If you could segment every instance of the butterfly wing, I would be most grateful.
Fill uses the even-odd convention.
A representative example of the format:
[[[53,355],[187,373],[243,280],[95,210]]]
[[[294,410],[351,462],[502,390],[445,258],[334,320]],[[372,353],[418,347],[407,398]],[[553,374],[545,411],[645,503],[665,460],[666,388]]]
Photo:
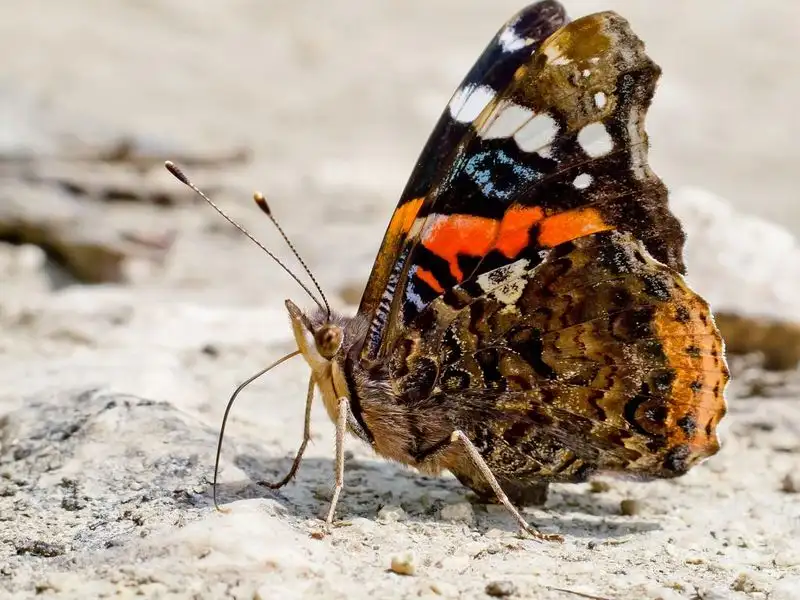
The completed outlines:
[[[388,365],[399,400],[413,405],[415,415],[437,410],[452,415],[453,425],[468,434],[500,481],[579,481],[596,472],[621,472],[648,477],[674,477],[719,449],[716,426],[725,413],[724,389],[728,379],[721,338],[705,301],[688,288],[681,275],[652,257],[644,244],[625,232],[599,232],[557,245],[539,263],[524,258],[464,283],[432,301],[417,318],[425,327],[407,329],[393,347]],[[479,479],[468,462],[447,467],[468,484]]]
[[[540,43],[568,21],[564,9],[558,1],[545,0],[526,7],[514,16],[499,30],[463,80],[432,132],[418,159],[385,234],[359,308],[359,314],[367,315],[373,322],[367,344],[368,354],[373,354],[380,342],[393,297],[411,245],[408,235],[423,204],[434,204],[437,196],[431,192],[443,173],[443,160],[455,160],[454,154],[463,139],[474,136],[473,122],[492,97],[510,84],[517,69],[530,59],[531,55]]]
[[[457,285],[521,258],[538,263],[543,251],[584,235],[616,229],[633,233],[655,258],[682,272],[683,233],[678,222],[668,209],[666,188],[647,164],[647,139],[643,121],[661,71],[645,54],[643,45],[622,17],[607,11],[578,19],[545,38],[517,67],[505,88],[475,87],[460,88],[455,97],[463,115],[474,117],[448,157],[439,156],[437,174],[424,197],[401,204],[389,229],[396,231],[393,262],[373,318],[362,356],[369,358],[384,356],[407,328],[435,298]]]

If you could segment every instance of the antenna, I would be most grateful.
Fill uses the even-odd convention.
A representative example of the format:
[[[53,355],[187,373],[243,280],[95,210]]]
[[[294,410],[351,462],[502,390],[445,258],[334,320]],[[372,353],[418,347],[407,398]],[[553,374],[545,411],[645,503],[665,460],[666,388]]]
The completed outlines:
[[[322,310],[326,310],[328,315],[330,315],[330,308],[315,279],[311,276],[312,280],[322,296],[324,305],[298,277],[279,259],[269,250],[243,227],[231,218],[204,193],[196,186],[192,183],[181,169],[171,161],[165,161],[164,166],[172,175],[182,183],[191,189],[210,205],[224,218],[241,232],[276,262],[291,278],[295,280],[298,284]],[[307,266],[300,260],[307,273],[311,274]],[[291,244],[289,244],[295,255],[299,257]],[[270,215],[268,207],[266,213]],[[262,199],[264,197],[258,194]]]
[[[319,293],[325,305],[328,319],[330,318],[331,312],[330,306],[321,287],[311,271],[277,221],[270,209],[265,198],[259,191],[254,194],[254,200],[259,208],[266,214],[278,231],[286,243],[306,272]]]

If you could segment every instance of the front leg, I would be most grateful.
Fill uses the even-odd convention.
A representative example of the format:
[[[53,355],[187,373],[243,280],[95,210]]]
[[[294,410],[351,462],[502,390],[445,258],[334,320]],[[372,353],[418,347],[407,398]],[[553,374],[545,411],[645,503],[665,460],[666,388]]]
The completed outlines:
[[[332,524],[340,493],[343,487],[344,467],[344,440],[347,428],[349,413],[350,415],[349,402],[348,397],[343,397],[338,400],[337,409],[336,434],[335,477],[335,485],[328,514],[326,520],[327,525]]]
[[[262,485],[271,489],[278,489],[284,486],[294,478],[298,470],[308,443],[311,437],[310,427],[311,421],[311,412],[314,395],[315,383],[313,375],[309,380],[306,403],[305,407],[303,437],[301,444],[296,454],[291,467],[286,476],[278,482],[259,481],[259,485]]]

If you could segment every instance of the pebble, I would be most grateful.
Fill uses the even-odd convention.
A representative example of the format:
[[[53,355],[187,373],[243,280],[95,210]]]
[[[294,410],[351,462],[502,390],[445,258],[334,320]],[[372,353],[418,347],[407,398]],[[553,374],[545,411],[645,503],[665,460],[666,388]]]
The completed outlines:
[[[800,472],[794,471],[786,474],[781,483],[781,490],[786,493],[795,494],[800,493]]]
[[[749,572],[741,572],[730,586],[732,590],[749,594],[756,592],[766,591],[766,585],[757,576]]]
[[[384,523],[392,523],[407,520],[407,513],[401,507],[392,505],[385,505],[378,511],[377,516],[378,520]]]
[[[429,585],[430,589],[436,594],[440,596],[447,597],[458,597],[459,593],[458,588],[454,585],[446,582],[440,581],[432,581]]]
[[[457,502],[459,503],[449,504],[441,508],[440,515],[442,520],[454,522],[462,522],[468,524],[474,523],[475,519],[474,511],[471,504],[468,502]]]
[[[487,584],[485,588],[485,593],[490,596],[499,598],[512,596],[517,593],[517,587],[512,581],[494,581]]]
[[[393,556],[391,560],[390,569],[393,572],[401,575],[412,576],[416,574],[416,559],[412,552],[405,552],[400,554]]]
[[[641,513],[642,505],[640,501],[635,499],[625,499],[620,502],[620,514],[624,516],[632,516],[637,515]]]
[[[607,492],[611,490],[611,485],[607,481],[601,480],[595,480],[590,482],[590,493],[603,493]]]

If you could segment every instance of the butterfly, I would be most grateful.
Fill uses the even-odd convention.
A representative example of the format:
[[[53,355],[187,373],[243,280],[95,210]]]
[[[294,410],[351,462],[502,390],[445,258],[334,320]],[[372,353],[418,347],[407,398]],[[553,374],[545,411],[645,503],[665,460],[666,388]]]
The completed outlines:
[[[310,405],[316,388],[336,429],[336,483],[326,522],[332,523],[344,476],[343,439],[348,432],[370,445],[377,454],[433,475],[448,470],[481,497],[498,499],[528,534],[540,539],[562,539],[556,534],[543,534],[525,520],[516,506],[543,501],[550,482],[580,482],[602,473],[646,479],[677,477],[720,449],[716,429],[726,410],[724,391],[729,377],[722,341],[707,303],[684,282],[683,231],[668,207],[668,190],[648,164],[648,139],[643,124],[661,72],[625,19],[613,12],[600,12],[570,22],[560,2],[544,0],[522,9],[499,30],[455,92],[424,147],[387,229],[355,317],[334,314],[325,301],[308,313],[286,300],[296,344],[311,369],[304,441],[287,478],[272,487],[283,485],[294,475],[309,436]]]

